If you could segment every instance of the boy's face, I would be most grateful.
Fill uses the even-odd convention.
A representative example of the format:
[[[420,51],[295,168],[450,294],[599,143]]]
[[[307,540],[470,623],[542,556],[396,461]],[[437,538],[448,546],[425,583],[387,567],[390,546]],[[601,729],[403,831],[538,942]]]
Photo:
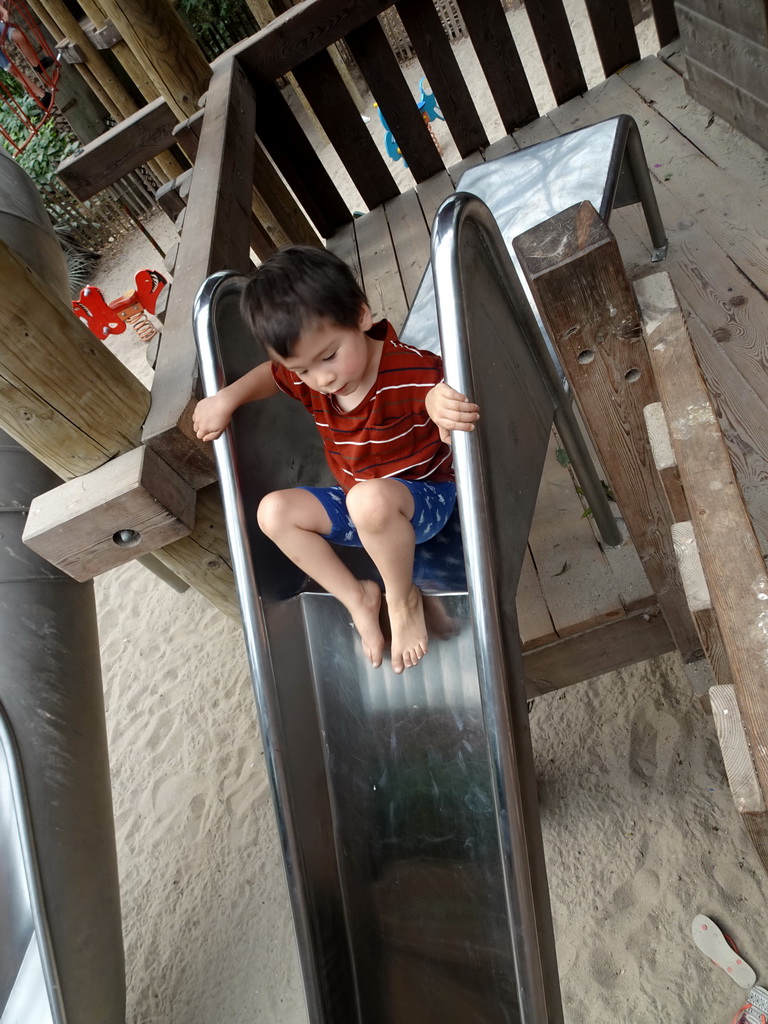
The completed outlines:
[[[370,374],[373,348],[365,333],[372,325],[371,313],[367,305],[362,307],[359,325],[355,328],[343,327],[325,318],[317,320],[312,326],[303,330],[296,343],[292,355],[286,358],[279,357],[273,352],[269,353],[272,360],[280,363],[293,372],[312,390],[327,394],[346,396],[354,394],[363,384],[371,385],[376,373]]]

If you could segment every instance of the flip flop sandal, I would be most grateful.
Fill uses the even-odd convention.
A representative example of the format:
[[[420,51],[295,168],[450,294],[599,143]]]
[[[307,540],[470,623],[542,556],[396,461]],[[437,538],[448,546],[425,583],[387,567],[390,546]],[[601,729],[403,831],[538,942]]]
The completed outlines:
[[[731,1024],[765,1024],[768,1019],[768,991],[760,986],[753,986],[749,993],[748,1001],[737,1013]]]
[[[701,951],[720,967],[742,988],[749,989],[756,984],[756,974],[734,947],[730,944],[721,930],[711,919],[703,915],[698,915],[693,919],[692,930],[693,941]]]

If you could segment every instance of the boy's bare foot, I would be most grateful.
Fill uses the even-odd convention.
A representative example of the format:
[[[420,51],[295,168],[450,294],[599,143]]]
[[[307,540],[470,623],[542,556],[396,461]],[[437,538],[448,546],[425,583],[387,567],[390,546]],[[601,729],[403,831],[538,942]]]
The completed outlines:
[[[359,581],[361,594],[360,603],[353,606],[347,606],[361,639],[364,653],[376,669],[382,664],[384,645],[384,639],[379,620],[379,614],[382,597],[380,588],[376,583],[370,580]]]
[[[391,648],[392,666],[395,673],[400,674],[407,668],[416,666],[428,650],[428,636],[425,622],[422,593],[414,584],[405,602],[399,606],[388,602],[388,611],[392,635]]]

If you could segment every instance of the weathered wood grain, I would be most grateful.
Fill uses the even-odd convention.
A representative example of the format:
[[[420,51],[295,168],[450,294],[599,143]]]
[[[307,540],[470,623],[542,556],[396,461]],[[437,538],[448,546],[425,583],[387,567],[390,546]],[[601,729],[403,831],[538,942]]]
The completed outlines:
[[[525,5],[550,84],[557,103],[561,104],[574,97],[587,91],[585,79],[562,0],[525,0]]]
[[[618,71],[626,65],[640,59],[640,52],[628,0],[586,0],[587,10],[603,68],[606,78]]]
[[[755,761],[763,795],[768,791],[768,681],[764,668],[768,661],[768,632],[764,626],[768,618],[768,576],[695,356],[669,276],[658,273],[636,285],[643,310],[645,332],[689,507],[703,568],[720,629],[740,708]]]
[[[201,142],[188,200],[188,209],[152,389],[152,407],[143,431],[143,440],[196,489],[216,477],[209,446],[201,446],[191,430],[191,410],[197,399],[197,363],[192,328],[192,307],[198,288],[211,273],[225,269],[247,272],[249,265],[249,244],[255,136],[254,132],[255,100],[252,88],[235,62],[221,66],[211,81],[201,135]]]
[[[523,664],[529,697],[535,697],[555,690],[674,650],[675,646],[663,617],[653,603],[648,608],[589,630],[528,651],[523,654]]]
[[[734,93],[743,89],[764,103],[768,102],[768,45],[762,44],[733,30],[727,22],[720,23],[678,2],[676,8],[686,46],[687,55],[730,82]]]
[[[194,522],[195,492],[151,450],[141,446],[114,459],[93,471],[33,498],[23,536],[24,543],[48,561],[81,582],[155,550],[188,534]]]
[[[635,302],[614,238],[589,203],[581,203],[520,236],[514,243],[523,271],[565,371],[644,568],[672,633],[685,660],[701,657],[699,641],[687,607],[669,533],[667,510],[645,430],[642,409],[658,399]]]
[[[709,691],[715,725],[731,793],[736,807],[764,866],[768,871],[768,814],[760,788],[736,698],[734,686],[716,686]]]
[[[134,113],[60,164],[56,173],[78,199],[85,200],[107,187],[150,159],[168,149],[174,142],[173,130],[177,122],[176,116],[164,99],[157,99]]]
[[[149,404],[149,391],[74,315],[70,307],[51,297],[45,284],[4,243],[0,242],[0,271],[4,284],[4,299],[0,313],[0,426],[64,480],[91,471],[115,456],[136,447]]]

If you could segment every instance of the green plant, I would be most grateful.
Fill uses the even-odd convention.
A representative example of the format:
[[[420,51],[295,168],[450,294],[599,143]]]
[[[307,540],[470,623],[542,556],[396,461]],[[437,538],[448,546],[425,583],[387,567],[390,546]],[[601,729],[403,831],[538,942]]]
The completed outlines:
[[[77,140],[71,133],[63,132],[49,119],[29,142],[20,154],[5,137],[0,137],[0,141],[39,186],[49,185],[54,178],[57,164],[78,146]],[[16,102],[30,121],[35,122],[41,118],[41,109],[7,71],[0,71],[0,78],[5,89],[13,95]],[[6,101],[0,103],[0,128],[19,146],[26,140],[30,129],[22,122],[13,106]]]
[[[238,13],[242,5],[242,0],[180,0],[179,7],[186,15],[195,29],[199,30],[209,25],[224,22],[230,17]]]

